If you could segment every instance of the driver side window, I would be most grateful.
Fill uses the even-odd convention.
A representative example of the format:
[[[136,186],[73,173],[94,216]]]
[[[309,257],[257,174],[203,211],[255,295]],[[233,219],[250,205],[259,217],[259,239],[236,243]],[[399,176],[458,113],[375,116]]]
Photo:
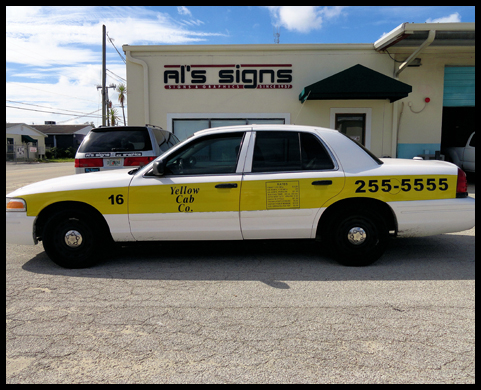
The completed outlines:
[[[198,139],[189,143],[169,157],[166,162],[166,175],[195,175],[235,173],[240,149],[245,132],[237,132],[235,133],[210,135]]]

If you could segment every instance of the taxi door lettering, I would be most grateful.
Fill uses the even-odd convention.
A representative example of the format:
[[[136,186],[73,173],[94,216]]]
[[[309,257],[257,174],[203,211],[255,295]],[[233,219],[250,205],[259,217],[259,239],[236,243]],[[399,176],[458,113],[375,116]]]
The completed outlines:
[[[171,187],[171,195],[176,195],[175,201],[178,205],[177,210],[180,212],[192,212],[194,211],[189,204],[194,203],[195,197],[191,194],[198,194],[201,188],[190,188],[187,186],[181,186],[179,187]]]

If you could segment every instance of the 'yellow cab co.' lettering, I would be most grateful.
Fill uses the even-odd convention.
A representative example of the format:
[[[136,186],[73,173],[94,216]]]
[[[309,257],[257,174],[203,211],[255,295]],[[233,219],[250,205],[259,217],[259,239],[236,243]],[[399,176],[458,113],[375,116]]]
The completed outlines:
[[[194,211],[191,206],[192,203],[194,203],[195,199],[194,195],[198,194],[201,188],[190,188],[186,186],[182,186],[178,187],[171,187],[171,196],[175,196],[175,200],[178,205],[178,212],[192,212]]]

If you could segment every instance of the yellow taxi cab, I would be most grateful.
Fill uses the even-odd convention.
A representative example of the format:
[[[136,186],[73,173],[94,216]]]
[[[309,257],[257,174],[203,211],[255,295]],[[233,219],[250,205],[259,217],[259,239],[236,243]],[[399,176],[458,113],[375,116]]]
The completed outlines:
[[[383,254],[391,236],[425,236],[471,229],[475,223],[475,199],[468,197],[466,176],[462,170],[448,162],[377,158],[360,145],[336,130],[314,127],[287,125],[247,125],[203,130],[173,147],[146,166],[133,170],[124,169],[63,177],[44,181],[23,187],[6,196],[6,242],[35,245],[41,240],[48,256],[60,266],[71,268],[87,267],[97,262],[109,242],[168,240],[314,239],[325,242],[332,254],[341,264],[359,266],[371,264]]]

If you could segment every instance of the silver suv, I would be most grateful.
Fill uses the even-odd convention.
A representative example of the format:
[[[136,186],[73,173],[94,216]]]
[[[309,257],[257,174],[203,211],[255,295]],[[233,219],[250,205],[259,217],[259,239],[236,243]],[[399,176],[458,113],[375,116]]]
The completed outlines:
[[[75,169],[76,173],[83,173],[123,168],[136,168],[147,164],[179,142],[178,138],[172,133],[152,125],[145,126],[101,127],[92,129],[83,140],[75,156]]]

